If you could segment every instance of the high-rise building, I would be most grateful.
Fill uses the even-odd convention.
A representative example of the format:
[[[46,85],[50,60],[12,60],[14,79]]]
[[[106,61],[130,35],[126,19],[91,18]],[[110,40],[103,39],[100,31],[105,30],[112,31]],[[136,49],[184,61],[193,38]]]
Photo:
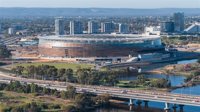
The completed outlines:
[[[126,24],[119,24],[119,33],[123,33],[121,34],[125,33],[128,33],[129,31],[129,26]]]
[[[174,22],[173,21],[170,21],[166,22],[162,22],[161,25],[161,32],[171,33],[174,32]]]
[[[9,35],[13,35],[14,33],[14,28],[8,28],[8,33]]]
[[[104,33],[113,33],[115,29],[114,27],[114,23],[112,22],[107,22],[105,23],[101,23],[101,32]]]
[[[82,34],[83,32],[83,24],[79,21],[70,21],[70,33],[71,35],[78,34]]]
[[[91,34],[97,34],[99,32],[99,28],[98,23],[93,21],[89,21],[88,24],[88,33]]]
[[[64,22],[63,18],[56,18],[55,21],[55,34],[58,35],[64,35]]]
[[[11,27],[15,29],[16,31],[20,30],[24,30],[22,29],[24,28],[22,24],[18,23],[14,23],[16,24],[12,24]]]
[[[177,32],[183,32],[184,30],[184,13],[180,12],[175,13],[173,14],[174,26],[174,31]]]

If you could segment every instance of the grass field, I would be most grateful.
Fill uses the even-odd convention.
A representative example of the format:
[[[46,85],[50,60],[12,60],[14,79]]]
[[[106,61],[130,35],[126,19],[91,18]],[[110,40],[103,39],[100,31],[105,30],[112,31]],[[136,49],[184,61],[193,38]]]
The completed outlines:
[[[54,66],[59,69],[62,68],[67,68],[65,69],[69,68],[73,69],[75,71],[79,68],[94,68],[94,66],[90,64],[83,64],[69,63],[54,62],[47,62],[43,63],[38,62],[34,63],[20,63],[13,65],[15,66],[13,67],[20,66],[26,67],[32,65],[36,66],[43,65],[47,65]]]

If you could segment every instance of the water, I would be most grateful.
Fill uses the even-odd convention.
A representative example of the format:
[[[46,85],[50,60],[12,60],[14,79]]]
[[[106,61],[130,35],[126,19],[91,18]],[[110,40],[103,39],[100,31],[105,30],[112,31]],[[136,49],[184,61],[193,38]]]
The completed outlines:
[[[101,109],[97,109],[93,112],[130,112],[130,111],[123,109],[111,108],[107,109],[109,108],[105,109],[107,108],[99,108]],[[133,112],[133,111],[132,110],[132,112]]]
[[[200,85],[197,85],[197,86],[185,88],[175,89],[177,90],[172,91],[172,93],[188,94],[195,95],[200,95]],[[184,81],[185,77],[183,76],[178,76],[168,75],[168,78],[171,82],[172,86],[180,85],[180,84],[184,83]],[[108,109],[99,109],[94,112],[129,112],[128,110],[112,108]],[[200,112],[200,107],[188,106],[184,106],[184,112]],[[149,102],[149,107],[155,108],[164,109],[165,105],[164,103],[153,102]],[[158,75],[148,74],[150,75],[144,75],[148,78],[167,78],[167,76],[165,75],[160,74]],[[193,59],[195,60],[189,60],[179,61],[176,63],[181,64],[186,64],[193,63],[197,62],[197,59]],[[136,76],[132,75],[133,76],[124,77],[120,77],[121,80],[135,80],[136,78]],[[177,108],[177,112],[179,111],[179,108]],[[171,105],[170,105],[171,107],[173,106]]]
[[[188,94],[193,95],[200,95],[200,85],[197,85],[197,86],[185,88],[175,89],[177,90],[172,91],[172,93]],[[189,106],[185,106],[184,109],[186,112],[200,112],[200,107]]]
[[[191,59],[193,60],[188,60],[178,61],[177,64],[187,64],[194,63],[198,61],[198,59]]]

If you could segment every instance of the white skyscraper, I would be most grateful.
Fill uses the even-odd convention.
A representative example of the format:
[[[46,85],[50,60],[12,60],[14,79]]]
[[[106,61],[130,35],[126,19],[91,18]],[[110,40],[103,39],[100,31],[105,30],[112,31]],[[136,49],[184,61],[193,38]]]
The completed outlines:
[[[79,21],[70,21],[70,33],[71,35],[78,34],[82,34],[83,32],[83,24]]]
[[[88,24],[88,33],[91,34],[97,34],[99,31],[99,27],[97,22],[89,21]]]
[[[55,34],[58,35],[64,35],[64,22],[63,18],[56,18],[55,21]]]
[[[121,34],[125,33],[124,34],[129,32],[129,26],[126,24],[121,24],[120,22],[119,27],[119,33],[123,33]]]
[[[8,33],[9,35],[13,35],[14,33],[14,28],[8,28]]]
[[[178,12],[179,13],[174,13],[173,17],[174,21],[174,31],[176,32],[180,32],[184,31],[184,13]]]

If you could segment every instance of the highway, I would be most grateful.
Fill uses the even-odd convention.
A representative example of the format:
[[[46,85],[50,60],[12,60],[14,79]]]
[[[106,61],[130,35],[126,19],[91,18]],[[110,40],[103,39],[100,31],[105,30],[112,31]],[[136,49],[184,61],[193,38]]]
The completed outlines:
[[[200,106],[200,96],[196,95],[178,94],[171,93],[167,92],[162,92],[147,90],[137,90],[124,88],[112,87],[99,86],[81,85],[77,84],[69,83],[54,81],[50,81],[31,79],[23,78],[11,76],[9,76],[14,74],[11,74],[0,72],[0,82],[3,83],[8,83],[12,80],[15,81],[19,81],[23,83],[28,83],[26,84],[34,83],[40,86],[48,88],[55,89],[62,91],[65,91],[67,86],[70,85],[75,87],[77,92],[77,93],[81,93],[88,92],[97,95],[108,94],[113,97],[124,98],[137,100],[150,101],[161,102],[173,104],[184,105],[196,106]]]

